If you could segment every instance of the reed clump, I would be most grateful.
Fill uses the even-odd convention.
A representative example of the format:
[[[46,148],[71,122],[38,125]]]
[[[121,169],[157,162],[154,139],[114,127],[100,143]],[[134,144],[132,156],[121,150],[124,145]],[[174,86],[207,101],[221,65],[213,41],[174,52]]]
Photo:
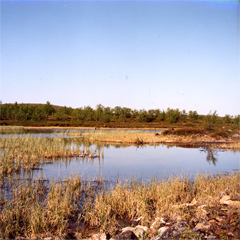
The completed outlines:
[[[129,131],[131,130],[125,131],[110,131],[98,130],[96,131],[87,131],[82,133],[82,138],[83,136],[85,140],[91,141],[89,142],[102,142],[121,143],[136,144],[141,143],[141,144],[145,143],[152,144],[156,143],[160,143],[159,138],[159,137],[154,134],[155,133],[140,131]]]
[[[140,182],[134,180],[123,182],[118,182],[110,188],[108,187],[109,183],[100,178],[93,181],[85,180],[80,176],[73,176],[60,182],[52,181],[49,182],[42,179],[20,183],[14,181],[11,190],[2,194],[0,209],[0,238],[15,238],[19,237],[30,238],[38,238],[51,237],[66,238],[80,236],[80,238],[89,237],[88,230],[93,229],[107,233],[112,236],[119,232],[123,225],[131,225],[136,218],[141,218],[139,224],[144,225],[149,227],[156,217],[163,217],[173,222],[182,219],[188,220],[192,218],[196,218],[200,221],[207,216],[200,214],[198,206],[208,206],[211,210],[211,215],[214,219],[215,210],[220,206],[219,201],[224,194],[238,198],[240,197],[240,184],[239,173],[237,172],[226,176],[222,175],[213,176],[209,175],[199,175],[195,177],[194,181],[190,181],[188,177],[184,176],[160,180],[154,179],[148,182],[144,181]],[[195,207],[190,207],[190,202],[195,199]],[[237,212],[239,209],[233,207],[229,210]]]
[[[22,126],[0,126],[0,131],[15,130],[24,130],[24,127]]]
[[[101,193],[97,195],[94,204],[85,204],[83,218],[88,225],[100,228],[101,231],[114,235],[119,227],[121,228],[121,223],[127,224],[130,226],[134,221],[136,219],[141,217],[140,223],[138,224],[150,227],[152,220],[158,217],[160,218],[164,216],[172,221],[176,221],[179,219],[184,219],[189,220],[194,217],[200,217],[196,209],[193,210],[187,207],[190,202],[195,198],[199,205],[211,205],[209,204],[219,205],[219,201],[222,193],[238,196],[240,197],[239,173],[227,176],[216,176],[218,177],[203,175],[197,176],[193,183],[189,182],[188,178],[180,178],[178,177],[160,181],[154,180],[148,183],[132,181],[124,184],[118,183],[111,191]]]
[[[45,163],[47,159],[65,158],[68,157],[93,158],[97,157],[100,158],[100,152],[95,151],[91,152],[89,148],[84,149],[77,146],[77,144],[74,148],[71,144],[68,144],[67,139],[59,138],[30,137],[29,135],[24,135],[21,137],[16,136],[8,137],[2,137],[0,140],[0,174],[10,174],[19,171],[23,169],[29,170],[33,168],[38,167]]]
[[[24,133],[26,129],[22,126],[0,126],[0,134],[20,134]]]
[[[45,180],[39,179],[35,181],[16,183],[12,186],[11,191],[4,193],[6,194],[2,198],[0,209],[0,238],[4,238],[11,239],[19,237],[30,238],[30,239],[43,238],[47,236],[52,236],[65,238],[67,234],[67,229],[70,228],[71,224],[75,224],[81,211],[82,206],[86,200],[93,197],[103,186],[104,182],[100,179],[97,181],[91,181],[83,180],[81,176],[72,176],[71,178],[58,182],[53,181],[49,182]]]

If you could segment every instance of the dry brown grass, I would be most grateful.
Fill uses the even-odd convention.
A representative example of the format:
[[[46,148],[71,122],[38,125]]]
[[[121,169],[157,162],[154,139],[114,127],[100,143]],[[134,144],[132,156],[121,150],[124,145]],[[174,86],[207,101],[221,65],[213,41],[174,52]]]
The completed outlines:
[[[13,181],[11,187],[11,191],[7,192],[1,191],[0,210],[0,238],[4,238],[11,239],[19,237],[34,239],[54,236],[58,238],[65,238],[67,235],[67,230],[70,226],[72,222],[77,222],[78,215],[80,211],[80,204],[84,204],[84,201],[90,198],[93,199],[94,193],[102,188],[103,183],[100,178],[97,182],[89,181],[85,181],[79,176],[74,176],[61,182],[50,182],[42,180],[23,182]]]
[[[239,140],[235,140],[223,138],[219,138],[217,139],[209,135],[195,134],[184,136],[180,136],[172,134],[170,135],[166,135],[160,132],[156,136],[156,134],[152,132],[140,131],[94,131],[90,132],[91,131],[82,133],[82,137],[86,140],[93,142],[121,143],[126,144],[170,144],[196,146],[200,146],[210,144],[217,144],[215,148],[220,148],[223,146],[224,149],[232,149],[239,150],[240,148]]]
[[[50,182],[49,184],[45,181],[39,180],[26,183],[12,182],[10,195],[1,194],[0,215],[0,238],[15,238],[20,236],[26,238],[39,238],[50,237],[65,238],[69,237],[69,232],[74,232],[75,236],[88,237],[88,229],[95,229],[95,231],[103,231],[112,235],[116,234],[121,228],[123,223],[130,226],[136,218],[141,217],[141,224],[149,227],[156,217],[164,217],[171,221],[177,221],[181,219],[189,220],[196,217],[199,221],[207,217],[199,210],[198,206],[206,205],[210,209],[212,217],[216,217],[214,209],[218,207],[221,197],[225,194],[235,198],[240,196],[240,184],[239,173],[234,173],[227,176],[222,175],[216,176],[200,175],[195,178],[194,182],[190,182],[187,177],[174,177],[163,180],[158,180],[154,179],[149,182],[138,182],[134,180],[122,183],[119,182],[110,189],[112,190],[106,190],[103,179],[99,179],[95,181],[85,181],[79,176],[72,177],[62,182]],[[194,208],[188,205],[194,198],[197,203]]]
[[[22,126],[0,126],[0,131],[15,130],[22,130],[25,128]]]
[[[187,178],[180,177],[162,181],[153,180],[149,184],[132,181],[130,183],[118,184],[109,192],[97,195],[94,205],[90,204],[85,205],[85,209],[84,220],[91,226],[97,226],[103,231],[112,234],[119,228],[119,223],[128,221],[129,225],[137,218],[142,217],[140,224],[149,227],[154,218],[166,216],[173,221],[176,221],[180,219],[189,219],[193,217],[192,214],[198,215],[198,212],[191,212],[187,207],[186,203],[190,203],[195,198],[199,205],[207,205],[219,203],[220,198],[223,193],[240,196],[239,174],[234,174],[230,176],[219,176],[215,177],[204,175],[197,176],[193,185],[189,182]]]
[[[94,153],[90,152],[89,148],[84,149],[83,146],[81,149],[79,146],[73,147],[65,142],[68,141],[61,138],[57,138],[31,137],[28,135],[24,135],[21,137],[16,136],[12,137],[2,137],[0,140],[0,174],[8,174],[16,172],[22,169],[29,170],[35,167],[39,167],[47,161],[47,159],[51,159],[71,157],[87,157],[92,158],[98,156],[100,159],[100,153]]]

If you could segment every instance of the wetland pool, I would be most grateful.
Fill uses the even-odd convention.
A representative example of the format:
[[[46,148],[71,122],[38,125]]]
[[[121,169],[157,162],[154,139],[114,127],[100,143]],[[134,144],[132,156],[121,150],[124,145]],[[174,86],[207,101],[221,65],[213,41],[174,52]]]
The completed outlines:
[[[103,153],[103,157],[95,158],[83,158],[79,157],[63,158],[54,159],[50,164],[45,164],[42,166],[42,170],[35,170],[31,171],[31,178],[34,179],[42,177],[49,179],[57,179],[61,180],[72,175],[81,175],[85,178],[90,179],[96,178],[100,176],[109,181],[116,181],[118,178],[122,180],[126,179],[130,180],[134,177],[138,180],[148,180],[154,177],[161,179],[170,177],[176,175],[186,175],[191,178],[200,173],[223,174],[239,170],[239,160],[240,156],[239,152],[223,151],[199,148],[185,148],[174,146],[159,145],[155,146],[127,146],[101,145],[101,150]],[[94,144],[89,147],[92,152],[96,149],[99,149],[99,146]],[[20,177],[27,178],[25,174]]]
[[[186,174],[191,177],[198,173],[210,173],[217,174],[235,171],[239,169],[239,153],[234,153],[230,151],[213,151],[196,148],[169,147],[165,145],[153,146],[144,146],[138,147],[134,146],[122,147],[110,145],[107,147],[103,147],[104,157],[99,159],[83,159],[75,157],[62,160],[60,159],[55,161],[51,164],[44,165],[42,171],[47,178],[58,178],[62,179],[67,176],[80,174],[84,176],[93,177],[101,176],[105,179],[114,180],[117,178],[124,179],[131,179],[135,176],[138,180],[143,179],[150,179],[153,177],[161,178],[177,175]],[[35,171],[34,176],[39,175],[39,171]],[[96,146],[92,145],[91,147],[93,151]]]
[[[140,146],[132,145],[128,146],[124,145],[98,144],[80,143],[76,143],[72,140],[65,147],[87,149],[91,152],[104,153],[95,158],[79,157],[48,159],[48,164],[44,164],[39,168],[26,172],[17,173],[17,177],[22,179],[29,178],[33,179],[44,178],[51,180],[61,180],[72,175],[80,175],[88,179],[96,178],[100,176],[109,181],[116,181],[116,179],[126,179],[130,180],[134,177],[138,180],[148,180],[154,177],[161,179],[170,177],[176,175],[186,175],[191,178],[200,173],[222,174],[235,171],[239,171],[239,166],[240,152],[216,150],[209,147],[203,148],[185,148],[176,146],[162,145],[144,145]],[[41,130],[27,131],[28,136],[41,137],[60,137],[69,138],[69,136],[62,134],[62,130],[57,129],[53,130]],[[24,136],[26,134],[19,134],[18,137]],[[8,136],[11,137],[10,133]]]

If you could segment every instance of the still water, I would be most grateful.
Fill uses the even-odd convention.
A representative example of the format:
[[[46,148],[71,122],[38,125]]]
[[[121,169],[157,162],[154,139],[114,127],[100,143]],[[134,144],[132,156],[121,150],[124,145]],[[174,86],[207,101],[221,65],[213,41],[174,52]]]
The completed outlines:
[[[98,152],[103,152],[103,157],[91,159],[78,157],[59,159],[55,159],[49,164],[44,164],[40,170],[34,170],[29,173],[22,173],[20,178],[31,178],[35,179],[41,177],[52,179],[63,179],[72,175],[81,175],[87,178],[92,178],[101,176],[105,179],[115,182],[117,178],[124,179],[131,179],[134,177],[139,180],[151,179],[152,177],[162,178],[185,174],[191,177],[199,173],[210,173],[215,174],[226,173],[235,171],[239,171],[240,157],[240,152],[215,150],[208,148],[186,148],[174,146],[161,145],[153,146],[131,146],[115,145],[93,144],[88,146],[91,152],[97,151]],[[40,130],[28,131],[25,133],[38,137],[70,137],[61,133],[63,130]],[[76,145],[73,141],[70,146],[76,148],[86,148],[86,145]],[[23,135],[19,133],[19,138]]]
[[[239,169],[239,152],[235,153],[231,151],[219,151],[207,149],[191,148],[171,147],[164,145],[135,147],[137,146],[127,146],[129,147],[109,145],[101,148],[104,153],[104,157],[92,159],[83,159],[74,157],[70,159],[60,159],[56,160],[51,164],[44,165],[42,170],[38,171],[34,171],[33,177],[39,176],[39,174],[44,174],[49,179],[55,178],[62,179],[67,176],[76,175],[80,174],[86,177],[94,177],[101,176],[109,180],[113,181],[117,178],[124,179],[130,179],[134,177],[138,179],[149,179],[153,177],[163,178],[175,175],[187,174],[189,177],[193,177],[196,173],[212,173],[214,174],[231,172]],[[89,148],[93,151],[98,147],[93,145]]]

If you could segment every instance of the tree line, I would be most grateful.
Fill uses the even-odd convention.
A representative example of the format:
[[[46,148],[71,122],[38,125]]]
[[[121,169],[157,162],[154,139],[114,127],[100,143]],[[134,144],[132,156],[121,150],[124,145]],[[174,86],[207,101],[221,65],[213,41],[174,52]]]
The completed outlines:
[[[176,123],[180,121],[188,121],[195,122],[205,120],[209,125],[218,122],[230,124],[231,123],[239,124],[240,115],[234,117],[226,114],[225,117],[219,117],[216,111],[212,112],[210,111],[208,115],[200,115],[195,111],[190,111],[188,112],[184,110],[174,109],[168,108],[167,110],[153,109],[147,110],[143,109],[139,110],[117,106],[113,108],[105,107],[101,104],[97,105],[95,109],[89,106],[74,109],[70,107],[59,107],[53,106],[48,100],[45,104],[40,104],[36,105],[28,104],[19,104],[16,102],[13,104],[1,104],[0,111],[0,120],[7,120],[35,121],[46,120],[57,120],[66,121],[70,120],[76,122],[91,121],[108,123],[118,121],[134,121],[146,123],[167,121],[169,123]]]

